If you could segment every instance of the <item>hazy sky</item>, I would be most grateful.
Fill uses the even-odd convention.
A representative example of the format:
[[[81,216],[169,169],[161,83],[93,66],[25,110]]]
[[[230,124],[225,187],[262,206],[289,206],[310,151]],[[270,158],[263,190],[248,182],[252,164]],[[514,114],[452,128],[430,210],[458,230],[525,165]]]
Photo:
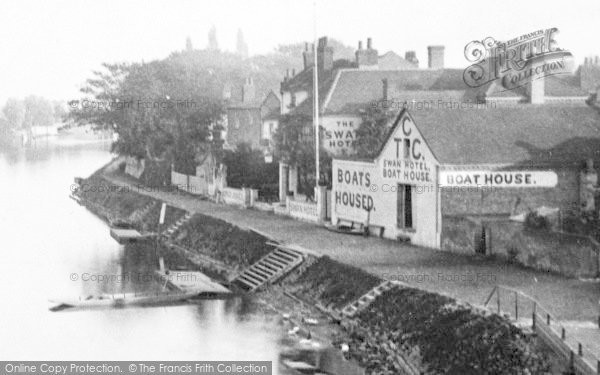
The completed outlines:
[[[104,62],[151,60],[166,57],[171,51],[184,49],[186,36],[190,36],[195,48],[204,48],[207,43],[207,32],[214,24],[221,49],[234,50],[238,27],[243,30],[251,55],[272,50],[277,45],[313,39],[313,0],[238,0],[199,1],[183,0],[86,1],[78,0],[46,1],[13,1],[1,0],[0,5],[0,106],[10,96],[23,97],[29,94],[37,94],[53,99],[74,99],[79,97],[78,89],[94,69]],[[467,65],[463,55],[464,46],[472,40],[492,36],[503,41],[541,28],[558,27],[560,31],[558,42],[560,47],[570,50],[580,63],[586,55],[600,55],[600,43],[597,38],[600,21],[600,0],[571,0],[567,2],[508,0],[500,1],[443,1],[369,0],[364,2],[344,0],[317,0],[317,34],[333,37],[353,46],[371,36],[374,46],[382,53],[393,50],[403,55],[406,50],[416,50],[422,66],[427,62],[426,45],[441,44],[446,45],[446,67],[463,67]]]

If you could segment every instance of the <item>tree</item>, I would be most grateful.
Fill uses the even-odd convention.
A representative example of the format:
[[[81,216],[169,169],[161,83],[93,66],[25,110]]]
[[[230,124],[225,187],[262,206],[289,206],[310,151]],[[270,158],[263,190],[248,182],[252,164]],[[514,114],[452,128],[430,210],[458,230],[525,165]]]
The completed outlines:
[[[219,49],[216,33],[216,27],[212,26],[208,34],[208,48],[209,50],[218,51]]]
[[[245,41],[243,33],[241,29],[238,29],[236,47],[237,54],[244,59],[248,57],[248,47]]]
[[[354,145],[355,152],[358,157],[365,158],[376,158],[381,146],[389,134],[391,121],[393,118],[393,113],[386,108],[382,108],[378,106],[368,108],[361,113],[361,123],[356,132],[356,141]]]
[[[118,140],[113,144],[113,151],[123,155],[128,155],[146,159],[150,161],[175,164],[176,169],[184,173],[194,173],[196,155],[206,152],[210,147],[210,139],[211,127],[222,120],[223,110],[220,98],[214,95],[218,81],[224,73],[215,74],[180,54],[175,54],[164,60],[133,64],[104,64],[105,69],[94,73],[94,78],[88,80],[86,85],[82,91],[91,97],[88,103],[102,103],[88,108],[80,106],[70,114],[80,123],[93,123],[100,127],[111,127],[119,134]]]
[[[24,104],[21,100],[14,98],[9,98],[6,102],[2,110],[5,120],[5,128],[12,130],[17,130],[22,128],[25,116],[25,108]]]
[[[25,116],[24,117],[24,127],[29,128],[33,126],[51,126],[54,122],[54,116],[52,104],[44,98],[32,95],[30,95],[24,99]]]
[[[63,102],[55,102],[53,106],[53,115],[54,121],[55,123],[64,121],[68,113],[63,104]]]
[[[316,161],[314,131],[311,124],[312,120],[310,116],[299,114],[292,115],[288,114],[281,117],[279,125],[274,135],[275,153],[278,158],[288,164],[296,166],[298,170],[300,187],[300,191],[311,197],[317,182],[315,176],[316,170],[315,159]],[[319,153],[320,167],[320,174],[319,183],[328,186],[331,184],[331,157],[323,147],[320,147]]]

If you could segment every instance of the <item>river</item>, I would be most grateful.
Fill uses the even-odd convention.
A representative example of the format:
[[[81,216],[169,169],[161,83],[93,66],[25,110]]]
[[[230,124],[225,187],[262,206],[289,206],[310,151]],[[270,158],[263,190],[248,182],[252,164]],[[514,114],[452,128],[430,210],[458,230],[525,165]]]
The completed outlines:
[[[240,313],[239,301],[203,301],[197,304],[178,306],[63,312],[49,312],[47,299],[61,296],[70,297],[109,291],[138,291],[156,288],[154,282],[135,277],[155,266],[150,257],[119,245],[110,237],[107,225],[83,207],[78,205],[68,197],[74,176],[85,177],[110,160],[109,144],[68,142],[58,136],[47,140],[38,140],[35,148],[0,156],[0,232],[3,244],[1,248],[0,296],[2,303],[0,314],[0,360],[272,360],[275,370],[279,351],[277,331],[272,323]],[[99,280],[107,275],[122,275],[108,280]]]

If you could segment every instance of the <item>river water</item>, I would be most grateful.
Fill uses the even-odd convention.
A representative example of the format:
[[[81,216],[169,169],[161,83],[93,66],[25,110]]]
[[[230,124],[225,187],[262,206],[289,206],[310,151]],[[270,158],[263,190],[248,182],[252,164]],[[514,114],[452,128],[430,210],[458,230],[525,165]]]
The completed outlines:
[[[275,369],[278,355],[278,330],[271,323],[240,313],[239,301],[203,301],[197,304],[178,306],[66,312],[49,312],[48,299],[59,297],[76,297],[93,293],[156,289],[156,283],[139,276],[154,267],[155,261],[140,249],[126,249],[111,238],[106,224],[68,197],[74,176],[86,176],[110,160],[109,144],[69,142],[62,138],[39,140],[34,149],[0,155],[0,232],[2,239],[0,250],[0,299],[0,360],[272,360]]]

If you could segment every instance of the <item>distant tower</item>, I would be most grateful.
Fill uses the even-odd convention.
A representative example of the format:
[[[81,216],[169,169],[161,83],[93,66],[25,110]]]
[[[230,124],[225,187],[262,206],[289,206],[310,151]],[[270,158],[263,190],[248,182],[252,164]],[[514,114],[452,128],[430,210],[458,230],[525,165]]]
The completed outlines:
[[[217,50],[219,49],[216,35],[216,30],[215,26],[212,26],[208,34],[208,49],[211,50]]]
[[[186,39],[186,51],[188,51],[188,52],[193,50],[193,47],[192,42],[190,37],[188,36]]]
[[[248,57],[248,47],[244,39],[244,37],[243,33],[241,29],[238,29],[237,37],[236,50],[238,55],[244,59]]]

